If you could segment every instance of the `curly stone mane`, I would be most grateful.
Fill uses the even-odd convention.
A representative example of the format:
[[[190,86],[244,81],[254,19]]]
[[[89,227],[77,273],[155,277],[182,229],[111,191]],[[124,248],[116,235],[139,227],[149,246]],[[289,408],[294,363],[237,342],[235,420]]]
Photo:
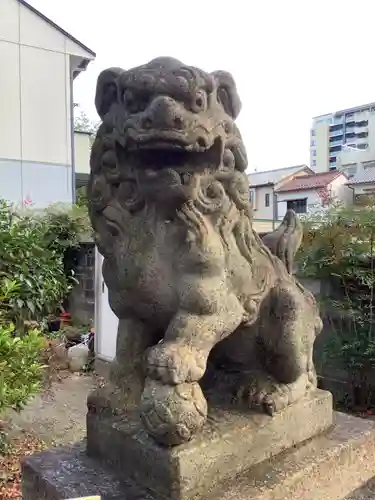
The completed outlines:
[[[133,217],[159,211],[160,206],[170,205],[173,209],[173,213],[167,213],[172,220],[174,216],[186,226],[188,238],[193,239],[203,248],[211,227],[220,234],[224,250],[229,250],[229,239],[233,236],[242,255],[252,267],[255,256],[262,254],[270,263],[269,270],[262,278],[258,286],[244,304],[250,319],[254,314],[253,301],[257,301],[263,296],[269,285],[274,258],[252,227],[252,209],[249,199],[248,180],[246,174],[236,167],[235,156],[229,147],[225,149],[223,155],[223,164],[218,171],[189,174],[189,199],[184,200],[180,173],[172,168],[147,172],[136,170],[124,160],[120,162],[121,156],[125,156],[114,140],[115,131],[109,131],[105,123],[99,130],[93,146],[91,159],[92,167],[89,187],[90,197],[90,214],[100,250],[105,255],[110,250],[103,247],[103,225],[98,224],[98,215],[107,209],[107,215],[111,209],[116,219],[126,220],[129,216]],[[184,201],[177,205],[173,204],[176,199]]]

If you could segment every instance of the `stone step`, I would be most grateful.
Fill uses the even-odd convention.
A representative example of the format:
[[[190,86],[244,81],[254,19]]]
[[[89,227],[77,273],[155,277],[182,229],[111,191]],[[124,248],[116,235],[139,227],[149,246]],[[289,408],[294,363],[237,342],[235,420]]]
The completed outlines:
[[[336,425],[331,431],[255,467],[234,481],[214,487],[204,496],[202,500],[283,500],[287,499],[310,500],[370,500],[371,486],[364,484],[375,475],[375,422],[339,413],[335,415]],[[25,459],[22,466],[22,478],[23,500],[57,500],[81,497],[87,495],[101,495],[101,500],[151,500],[155,498],[123,479],[127,475],[124,469],[121,479],[95,460],[85,455],[85,443],[72,448],[43,452]],[[362,494],[359,488],[364,485],[367,492],[362,487]]]
[[[331,428],[333,423],[332,396],[329,392],[317,390],[271,417],[263,413],[233,406],[211,405],[209,417],[201,433],[194,440],[177,447],[167,448],[160,446],[145,432],[137,412],[115,417],[100,413],[88,413],[87,418],[87,442],[89,455],[107,464],[120,475],[126,470],[127,475],[138,484],[146,488],[157,496],[174,500],[189,500],[198,494],[204,495],[212,485],[230,480],[260,463]]]

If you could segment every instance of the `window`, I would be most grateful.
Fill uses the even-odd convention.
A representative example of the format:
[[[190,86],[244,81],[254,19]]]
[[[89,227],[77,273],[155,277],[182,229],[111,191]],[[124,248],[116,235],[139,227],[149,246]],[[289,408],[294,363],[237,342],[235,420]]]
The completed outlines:
[[[315,129],[312,129],[311,132],[311,136],[315,136],[316,134],[316,133]]]
[[[297,214],[303,214],[307,213],[307,200],[305,197],[304,199],[300,199],[290,200],[287,201],[287,207],[288,211],[290,209],[294,210]]]
[[[370,168],[371,168],[375,167],[375,161],[365,161],[367,162],[363,162],[363,166],[365,169]]]
[[[315,146],[316,144],[316,142],[313,138],[311,141],[311,146]]]
[[[368,148],[368,143],[361,143],[357,145],[357,148],[360,149],[364,150]]]
[[[316,160],[312,160],[312,166],[315,167],[316,165]]]
[[[356,137],[360,138],[364,138],[368,137],[368,132],[361,132],[357,134],[356,133]]]
[[[356,174],[357,170],[357,166],[353,166],[343,169],[344,173],[349,177],[347,178],[351,178]]]
[[[265,196],[265,206],[268,207],[270,206],[270,197],[269,193],[266,193]]]
[[[312,150],[311,153],[312,151],[312,156],[314,156],[315,158],[316,154],[316,150]]]
[[[252,190],[251,189],[249,193],[250,201],[251,202],[253,203],[254,201],[254,191]]]

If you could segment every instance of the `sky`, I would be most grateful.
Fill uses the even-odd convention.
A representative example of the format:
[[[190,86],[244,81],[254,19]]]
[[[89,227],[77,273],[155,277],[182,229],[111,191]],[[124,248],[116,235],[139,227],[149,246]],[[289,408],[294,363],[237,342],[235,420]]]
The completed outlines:
[[[187,1],[165,0],[27,0],[36,8],[95,52],[98,58],[75,80],[74,101],[94,120],[98,119],[93,102],[97,75],[106,67],[117,66],[127,69],[144,63],[158,56],[171,56],[209,71],[220,69],[230,71],[236,80],[243,106],[238,122],[246,145],[249,161],[248,172],[280,168],[303,163],[309,164],[309,146],[311,121],[314,116],[375,101],[374,34],[375,0],[316,0],[312,1],[290,0],[191,0]]]

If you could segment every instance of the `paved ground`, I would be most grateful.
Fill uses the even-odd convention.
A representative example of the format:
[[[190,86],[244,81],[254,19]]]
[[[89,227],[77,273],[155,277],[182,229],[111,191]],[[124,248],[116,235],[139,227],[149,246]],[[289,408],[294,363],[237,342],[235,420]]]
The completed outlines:
[[[357,490],[351,494],[352,495],[347,496],[345,500],[374,500],[375,498],[375,479],[372,479],[367,485]]]
[[[8,416],[8,419],[11,423],[15,434],[21,429],[34,433],[49,445],[69,444],[81,440],[85,435],[86,399],[88,394],[95,384],[95,380],[92,376],[72,374],[71,376],[53,384],[51,388],[35,396],[19,414],[13,413]]]

